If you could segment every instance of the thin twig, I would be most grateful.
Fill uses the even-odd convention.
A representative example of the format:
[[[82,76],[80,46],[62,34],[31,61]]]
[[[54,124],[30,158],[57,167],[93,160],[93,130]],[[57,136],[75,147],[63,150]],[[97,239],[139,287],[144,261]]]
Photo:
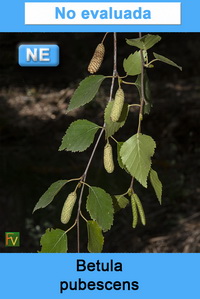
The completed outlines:
[[[118,145],[119,142],[112,136],[109,137],[114,140]]]
[[[144,85],[144,61],[143,52],[141,48],[140,52],[141,60],[141,83],[140,92],[141,96],[140,101],[140,105],[139,115],[137,134],[141,133],[141,124],[143,116],[143,108],[145,100]],[[135,177],[132,177],[130,187],[131,190],[133,190],[134,178]],[[142,36],[141,32],[140,34],[139,32],[139,38],[143,37]]]
[[[81,211],[80,210],[80,215],[84,220],[87,224],[88,221],[83,215]]]
[[[141,87],[140,92],[141,90],[140,108],[139,114],[138,127],[137,133],[141,133],[141,124],[143,116],[143,108],[145,100],[144,85],[144,61],[143,52],[141,48],[140,52],[141,60]],[[139,32],[139,38],[143,37],[142,36],[141,32],[140,34]]]
[[[157,61],[160,61],[157,59],[153,59],[153,60],[149,62],[146,64],[144,65],[147,67],[151,64]]]
[[[129,82],[122,80],[121,82],[128,85],[132,85],[137,86],[137,84],[133,82]]]
[[[133,190],[134,178],[135,177],[132,177],[130,187],[131,190]]]
[[[101,43],[103,43],[106,37],[109,32],[106,32],[103,38]]]
[[[80,253],[80,216],[82,199],[85,186],[85,184],[82,184],[82,186],[79,198],[78,204],[78,208],[76,220],[77,224],[77,252]],[[117,76],[117,37],[115,32],[114,35],[114,54],[113,73],[112,80],[110,90],[109,103],[112,99],[113,91],[114,86],[115,76]],[[82,177],[82,182],[85,182],[89,168],[95,153],[98,145],[105,129],[105,122],[100,132],[88,162]]]
[[[140,107],[140,104],[129,104],[128,107]]]

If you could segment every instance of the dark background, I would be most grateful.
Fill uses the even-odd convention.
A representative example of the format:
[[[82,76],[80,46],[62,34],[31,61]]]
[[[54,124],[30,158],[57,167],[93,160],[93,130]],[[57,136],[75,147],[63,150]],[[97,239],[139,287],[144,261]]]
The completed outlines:
[[[104,33],[13,33],[0,34],[0,208],[0,252],[35,252],[40,249],[39,239],[48,227],[67,229],[59,221],[61,208],[67,194],[73,190],[73,184],[67,186],[48,207],[32,215],[32,211],[39,198],[54,181],[79,176],[83,173],[93,147],[82,153],[58,152],[58,148],[68,125],[77,118],[85,118],[103,125],[103,108],[106,104],[109,92],[109,83],[103,83],[96,99],[84,107],[66,114],[66,110],[70,98],[78,84],[84,77],[88,76],[87,67],[96,45],[101,41]],[[199,56],[200,34],[161,33],[162,40],[152,50],[167,57],[183,67],[182,73],[177,69],[159,62],[148,73],[150,79],[154,106],[150,115],[145,117],[142,126],[142,132],[151,135],[156,142],[157,148],[153,163],[163,183],[163,205],[160,206],[151,188],[145,189],[136,184],[135,188],[143,203],[148,223],[144,228],[140,225],[135,229],[131,229],[132,219],[130,206],[116,214],[114,225],[111,230],[105,234],[104,252],[200,252],[200,175],[199,171],[200,161],[200,137],[199,133],[200,123],[200,61]],[[60,47],[60,65],[55,68],[23,68],[17,64],[17,50],[19,43],[57,43]],[[105,143],[102,139],[88,175],[88,182],[92,185],[100,186],[113,194],[125,192],[130,183],[130,177],[116,167],[116,172],[111,175],[106,174],[102,162],[102,150]],[[126,44],[125,39],[138,37],[136,33],[118,33],[118,72],[123,75],[122,62],[134,49]],[[105,40],[106,52],[104,62],[98,74],[112,75],[113,62],[113,37],[110,33]],[[132,111],[125,126],[116,135],[117,140],[124,140],[132,135],[137,122],[137,111]],[[21,235],[21,246],[17,248],[4,248],[4,233],[8,231],[19,231]],[[76,229],[69,233],[69,252],[76,252]],[[137,93],[133,87],[125,87],[126,100],[130,102],[137,99]],[[81,250],[85,253],[87,242],[85,224],[81,222]]]

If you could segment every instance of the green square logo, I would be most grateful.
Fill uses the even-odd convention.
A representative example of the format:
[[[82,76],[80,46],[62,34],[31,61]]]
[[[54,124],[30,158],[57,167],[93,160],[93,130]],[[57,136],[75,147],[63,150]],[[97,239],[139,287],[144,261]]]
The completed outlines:
[[[20,245],[20,233],[18,232],[6,232],[5,235],[5,246],[8,247],[19,247]]]

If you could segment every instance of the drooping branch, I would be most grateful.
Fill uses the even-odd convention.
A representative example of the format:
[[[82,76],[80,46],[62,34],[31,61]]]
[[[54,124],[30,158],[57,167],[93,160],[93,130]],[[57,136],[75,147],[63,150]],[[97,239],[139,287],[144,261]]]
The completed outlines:
[[[113,72],[111,84],[110,88],[109,101],[108,101],[109,103],[112,99],[114,84],[117,73],[117,34],[115,33],[113,34],[114,38],[114,46],[113,65]],[[85,184],[82,184],[78,204],[78,208],[76,220],[77,226],[77,252],[80,253],[80,218],[81,206]],[[104,132],[105,128],[105,122],[102,128],[96,141],[93,149],[86,167],[84,172],[82,176],[82,182],[85,182],[88,172],[89,169],[94,156],[97,148],[99,144],[101,138]]]
[[[143,117],[143,107],[145,102],[145,98],[144,83],[144,62],[143,51],[144,50],[140,49],[141,63],[141,79],[140,96],[141,96],[140,101],[140,108],[139,115],[138,126],[137,133],[141,133],[141,124]],[[143,37],[142,36],[141,32],[140,34],[139,32],[139,38]]]

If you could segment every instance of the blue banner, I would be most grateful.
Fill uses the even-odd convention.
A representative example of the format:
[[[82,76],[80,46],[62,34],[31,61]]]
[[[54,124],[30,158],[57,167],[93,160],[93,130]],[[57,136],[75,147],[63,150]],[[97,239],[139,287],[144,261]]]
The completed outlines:
[[[129,1],[131,0],[121,1],[117,0],[113,1],[89,1],[61,1],[34,0],[36,1],[24,0],[19,1],[11,0],[1,2],[0,19],[0,32],[109,32],[139,32],[200,32],[199,13],[200,4],[198,0],[170,1],[155,1]]]

